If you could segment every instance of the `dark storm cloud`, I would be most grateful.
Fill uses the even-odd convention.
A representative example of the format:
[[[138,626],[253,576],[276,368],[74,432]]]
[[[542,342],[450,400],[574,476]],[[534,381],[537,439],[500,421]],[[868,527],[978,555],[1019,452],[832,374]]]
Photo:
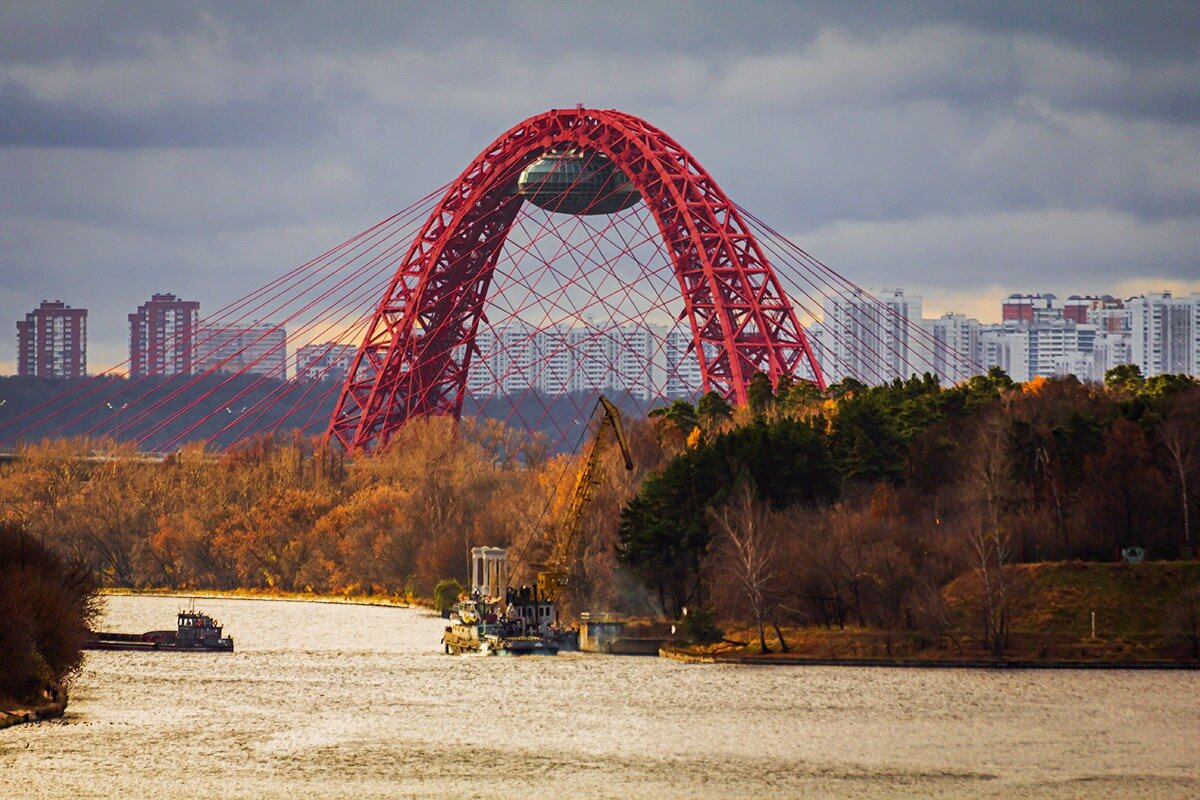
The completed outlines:
[[[306,104],[304,97],[278,96],[271,106],[248,100],[238,100],[214,106],[197,106],[181,102],[169,103],[155,108],[122,113],[80,107],[73,103],[58,103],[39,100],[24,86],[10,83],[0,86],[0,146],[105,148],[234,147],[268,143],[281,146],[298,144],[326,134],[332,125],[323,109]]]
[[[422,3],[236,2],[8,3],[0,2],[0,303],[0,325],[51,295],[91,308],[92,364],[123,359],[124,315],[153,291],[179,291],[213,309],[450,179],[491,139],[525,115],[578,102],[622,108],[655,122],[689,148],[735,198],[865,285],[902,284],[964,297],[996,288],[1098,291],[1130,279],[1200,284],[1200,91],[1200,3],[715,3]],[[0,364],[12,361],[12,337],[0,337]]]

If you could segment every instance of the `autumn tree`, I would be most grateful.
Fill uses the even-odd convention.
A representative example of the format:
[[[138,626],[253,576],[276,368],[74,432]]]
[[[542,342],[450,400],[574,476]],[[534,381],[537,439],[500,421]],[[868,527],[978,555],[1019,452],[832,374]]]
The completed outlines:
[[[644,578],[655,589],[664,611],[676,617],[683,606],[703,598],[701,563],[710,540],[705,508],[723,503],[731,495],[736,477],[743,475],[752,480],[760,497],[774,508],[821,503],[837,495],[837,475],[822,431],[814,423],[785,417],[773,419],[758,417],[748,424],[721,433],[675,456],[661,472],[650,475],[622,512],[617,549],[619,560]]]
[[[1127,419],[1115,419],[1107,432],[1102,450],[1086,458],[1084,464],[1087,475],[1081,501],[1092,536],[1086,544],[1083,555],[1088,558],[1110,560],[1119,558],[1122,548],[1142,545],[1154,556],[1177,553],[1177,539],[1164,531],[1163,520],[1164,512],[1170,505],[1162,471],[1156,467],[1148,438],[1139,425]]]
[[[764,653],[770,652],[765,636],[765,624],[778,603],[777,568],[777,533],[768,520],[768,509],[758,499],[749,481],[741,480],[729,500],[720,506],[707,509],[713,530],[718,569],[732,580],[736,593],[745,604],[758,630],[760,651]],[[782,649],[787,650],[786,641],[776,625]]]
[[[1178,485],[1182,520],[1182,547],[1186,557],[1192,557],[1193,551],[1191,510],[1195,476],[1200,467],[1200,387],[1193,386],[1182,392],[1170,410],[1169,415],[1158,427],[1158,435],[1170,459],[1170,463]]]
[[[1141,387],[1145,380],[1139,367],[1133,364],[1121,364],[1108,369],[1104,376],[1104,383],[1110,390],[1136,393]]]
[[[10,525],[0,525],[0,697],[21,701],[37,700],[39,689],[68,680],[82,664],[81,649],[96,613],[95,602],[96,585],[90,571],[82,565],[63,558],[37,537]]]
[[[774,388],[768,375],[761,371],[755,371],[746,387],[747,403],[751,412],[755,414],[765,413],[775,402]]]
[[[1008,583],[1005,568],[1012,558],[1011,538],[1004,517],[1011,471],[1007,406],[1003,405],[980,421],[974,431],[973,446],[965,463],[965,488],[971,501],[971,509],[964,521],[965,534],[969,545],[972,568],[980,588],[982,624],[982,640],[996,658],[1001,657],[1006,646],[1010,619]]]
[[[691,433],[698,425],[697,410],[685,400],[676,399],[670,405],[652,409],[647,416],[654,422],[661,446],[676,453],[683,449]]]

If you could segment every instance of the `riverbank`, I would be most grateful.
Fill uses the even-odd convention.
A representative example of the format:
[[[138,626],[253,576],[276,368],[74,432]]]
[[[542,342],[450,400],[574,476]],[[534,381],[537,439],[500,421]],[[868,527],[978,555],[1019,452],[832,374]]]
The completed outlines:
[[[916,632],[892,633],[868,629],[783,628],[786,652],[773,631],[767,637],[768,652],[760,652],[756,630],[739,630],[726,634],[725,640],[712,644],[669,644],[660,650],[660,656],[688,663],[765,664],[777,665],[993,668],[1098,669],[1200,669],[1200,661],[1192,657],[1190,642],[1186,636],[1155,633],[1095,637],[1049,632],[1012,632],[1003,655],[996,659],[977,642],[965,637],[961,639]]]
[[[1200,670],[1200,662],[1154,661],[1112,661],[1104,660],[1090,661],[1036,660],[1003,658],[998,660],[962,658],[951,659],[907,658],[828,658],[797,656],[787,653],[733,655],[706,653],[702,647],[672,645],[660,648],[659,656],[684,663],[793,666],[883,667],[894,668],[1016,669],[1047,669]]]
[[[290,602],[323,603],[341,605],[378,606],[432,610],[432,602],[419,598],[409,598],[392,595],[327,595],[308,593],[252,589],[216,590],[138,589],[106,588],[100,591],[100,596],[149,596],[206,599],[259,600]]]
[[[760,652],[757,629],[733,627],[721,642],[708,645],[680,645],[665,647],[660,655],[691,663],[712,663],[1003,668],[1090,669],[1200,669],[1200,562],[1149,562],[1140,564],[1077,562],[1008,565],[1003,573],[1008,599],[1008,632],[1002,657],[995,659],[983,641],[980,625],[982,603],[977,578],[969,573],[944,588],[945,622],[938,630],[912,630],[902,627],[887,631],[845,623],[845,627],[784,627],[787,652],[771,627],[767,628],[768,653]]]
[[[62,717],[68,702],[68,697],[65,690],[60,690],[61,698],[56,700],[33,705],[0,701],[0,730],[17,725]]]

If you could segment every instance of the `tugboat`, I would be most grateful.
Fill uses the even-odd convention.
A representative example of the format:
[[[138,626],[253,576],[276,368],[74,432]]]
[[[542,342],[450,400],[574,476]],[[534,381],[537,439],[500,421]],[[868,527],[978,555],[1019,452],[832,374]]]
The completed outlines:
[[[194,610],[177,612],[177,629],[173,631],[167,630],[151,631],[140,634],[105,632],[92,632],[92,636],[84,645],[84,649],[101,650],[152,650],[233,652],[234,644],[232,637],[222,636],[222,625],[210,616]]]
[[[451,617],[452,624],[446,627],[442,640],[445,654],[516,655],[555,655],[558,651],[557,644],[545,637],[523,631],[524,626],[518,621],[501,617],[496,604],[476,599],[458,602]]]
[[[472,549],[472,586],[469,598],[457,603],[451,615],[451,624],[445,628],[442,642],[445,654],[516,655],[557,655],[560,645],[550,634],[550,622],[553,611],[550,603],[532,596],[529,590],[515,590],[507,587],[508,567],[506,550],[502,548],[482,547]]]

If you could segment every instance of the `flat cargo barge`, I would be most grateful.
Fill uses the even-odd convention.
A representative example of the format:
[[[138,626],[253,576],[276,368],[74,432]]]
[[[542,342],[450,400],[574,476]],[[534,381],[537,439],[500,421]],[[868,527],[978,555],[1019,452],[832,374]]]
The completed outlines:
[[[234,644],[232,637],[223,636],[220,623],[208,615],[193,611],[180,611],[177,616],[177,630],[167,630],[151,631],[139,634],[108,632],[92,632],[91,638],[84,644],[83,649],[96,650],[147,651],[233,652]]]

